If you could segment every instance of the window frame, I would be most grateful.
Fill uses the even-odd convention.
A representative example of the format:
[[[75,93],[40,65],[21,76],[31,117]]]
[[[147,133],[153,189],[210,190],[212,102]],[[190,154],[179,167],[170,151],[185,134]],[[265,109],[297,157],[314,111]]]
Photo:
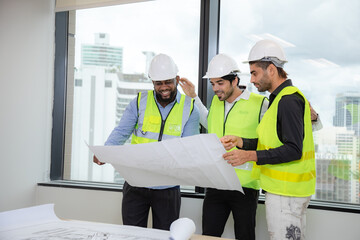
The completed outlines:
[[[39,185],[45,186],[82,188],[99,190],[122,191],[122,184],[112,184],[103,183],[65,180],[63,177],[64,171],[65,138],[66,120],[66,104],[68,76],[68,36],[75,36],[69,32],[69,11],[55,12],[55,52],[54,89],[53,116],[53,123],[51,145],[51,154],[50,177],[51,182],[47,183],[39,183]],[[200,32],[199,49],[198,94],[199,98],[204,102],[207,107],[211,105],[211,100],[214,95],[210,84],[202,79],[206,72],[208,64],[211,58],[217,54],[219,49],[220,8],[220,0],[201,0],[200,11]],[[360,205],[358,204],[332,202],[315,200],[311,200],[308,208],[355,213],[360,213]],[[199,187],[195,187],[195,193],[183,192],[181,196],[197,198],[204,198],[204,188]],[[260,196],[259,203],[264,203],[264,197]],[[201,132],[207,132],[202,126]]]
[[[66,12],[57,12],[55,15],[55,52],[54,65],[54,90],[53,113],[52,112],[53,119],[53,123],[51,143],[51,155],[50,176],[50,180],[63,180],[64,164],[65,134],[66,105],[67,83],[68,46],[69,14],[68,11]]]

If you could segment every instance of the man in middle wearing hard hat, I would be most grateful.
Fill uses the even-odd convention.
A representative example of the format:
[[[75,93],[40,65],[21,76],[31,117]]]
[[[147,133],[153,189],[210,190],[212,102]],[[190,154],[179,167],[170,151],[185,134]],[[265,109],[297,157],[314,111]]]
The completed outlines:
[[[194,100],[182,94],[176,89],[180,78],[177,74],[178,69],[172,58],[164,54],[159,54],[153,58],[150,64],[149,71],[149,78],[153,81],[154,91],[140,92],[137,97],[130,102],[125,111],[118,126],[112,132],[104,145],[122,145],[132,135],[132,144],[137,144],[155,142],[178,137],[184,137],[194,135],[199,133],[199,112],[197,107],[193,105]],[[153,228],[167,230],[169,230],[171,223],[179,217],[181,199],[179,186],[161,186],[148,188],[134,187],[125,182],[123,189],[122,212],[123,224],[143,227],[147,227],[149,210],[152,209],[152,222]],[[103,164],[94,156],[93,161],[99,165]]]
[[[226,135],[247,136],[247,138],[257,138],[256,129],[262,116],[266,111],[268,107],[268,100],[263,96],[249,92],[246,88],[242,90],[239,86],[239,76],[240,70],[236,62],[230,57],[224,54],[218,54],[210,61],[206,75],[202,78],[209,79],[215,94],[210,107],[209,112],[196,95],[194,86],[188,79],[181,79],[180,84],[186,94],[195,99],[195,104],[199,107],[200,113],[200,123],[207,129],[209,133],[215,133],[220,138]],[[202,221],[203,235],[207,235],[221,237],[230,212],[233,214],[235,235],[236,239],[247,240],[255,240],[255,221],[259,192],[259,182],[251,177],[253,163],[249,161],[249,164],[235,169],[238,177],[242,185],[245,194],[238,191],[223,190],[207,188],[203,205],[203,216]]]

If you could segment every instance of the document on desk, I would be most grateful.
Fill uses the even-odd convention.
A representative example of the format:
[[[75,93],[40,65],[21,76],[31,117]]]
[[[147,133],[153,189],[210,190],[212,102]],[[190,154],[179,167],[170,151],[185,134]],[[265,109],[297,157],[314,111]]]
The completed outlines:
[[[228,190],[237,190],[243,192],[240,182],[233,167],[226,162],[222,157],[226,151],[215,134],[201,134],[182,138],[176,138],[159,142],[140,144],[116,146],[89,146],[90,149],[101,162],[110,163],[131,186],[145,187],[171,185],[182,185],[206,187]]]
[[[93,240],[168,240],[171,232],[162,230],[121,225],[79,221],[65,221],[58,219],[54,212],[54,204],[47,204],[38,206],[5,212],[0,212],[0,240],[47,240],[51,239],[62,240],[76,239]]]

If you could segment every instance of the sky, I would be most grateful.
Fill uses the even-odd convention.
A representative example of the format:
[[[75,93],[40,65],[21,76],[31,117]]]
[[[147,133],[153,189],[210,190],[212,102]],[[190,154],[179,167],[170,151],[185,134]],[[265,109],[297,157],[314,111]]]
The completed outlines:
[[[228,54],[237,61],[243,74],[241,78],[241,83],[248,84],[250,76],[248,64],[241,63],[248,58],[248,53],[257,40],[268,38],[278,41],[283,47],[289,62],[285,65],[285,69],[293,81],[294,85],[300,88],[320,115],[324,126],[331,126],[334,113],[336,94],[347,91],[360,91],[360,1],[356,0],[341,1],[337,0],[320,1],[316,0],[309,2],[298,0],[283,1],[279,0],[221,0],[220,36],[220,52]],[[152,51],[156,53],[165,53],[171,56],[178,65],[181,77],[187,77],[197,85],[199,41],[200,0],[158,0],[148,2],[82,10],[77,10],[76,21],[76,66],[80,65],[80,53],[81,43],[90,44],[94,43],[94,34],[100,32],[110,34],[110,45],[123,47],[124,55],[124,64],[123,69],[125,73],[138,73],[145,72],[145,57],[141,51]]]
[[[77,10],[77,24],[76,33],[77,43],[94,43],[94,33],[101,32],[110,33],[110,45],[123,47],[124,53],[124,72],[129,73],[140,73],[145,71],[145,57],[141,51],[152,51],[156,53],[164,53],[170,55],[174,60],[178,66],[181,74],[189,74],[195,78],[197,76],[199,32],[199,17],[200,1],[188,0],[174,1],[170,0],[160,0],[93,9],[81,10]],[[80,58],[78,58],[76,64],[80,64]],[[76,53],[80,55],[80,51]]]

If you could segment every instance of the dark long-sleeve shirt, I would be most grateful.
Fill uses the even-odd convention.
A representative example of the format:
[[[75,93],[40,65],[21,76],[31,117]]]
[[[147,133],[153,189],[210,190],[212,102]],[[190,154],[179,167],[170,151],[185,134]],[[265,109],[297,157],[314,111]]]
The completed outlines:
[[[277,148],[266,150],[260,150],[256,151],[258,160],[257,165],[284,163],[300,159],[302,155],[304,132],[304,119],[303,119],[305,108],[305,102],[302,96],[295,92],[294,94],[283,96],[278,105],[277,126],[277,132],[279,140],[284,144]],[[269,97],[269,107],[270,107],[275,98],[283,88],[293,85],[290,79],[288,79],[277,88]],[[253,149],[257,144],[257,139],[243,139],[243,149],[248,150]]]

